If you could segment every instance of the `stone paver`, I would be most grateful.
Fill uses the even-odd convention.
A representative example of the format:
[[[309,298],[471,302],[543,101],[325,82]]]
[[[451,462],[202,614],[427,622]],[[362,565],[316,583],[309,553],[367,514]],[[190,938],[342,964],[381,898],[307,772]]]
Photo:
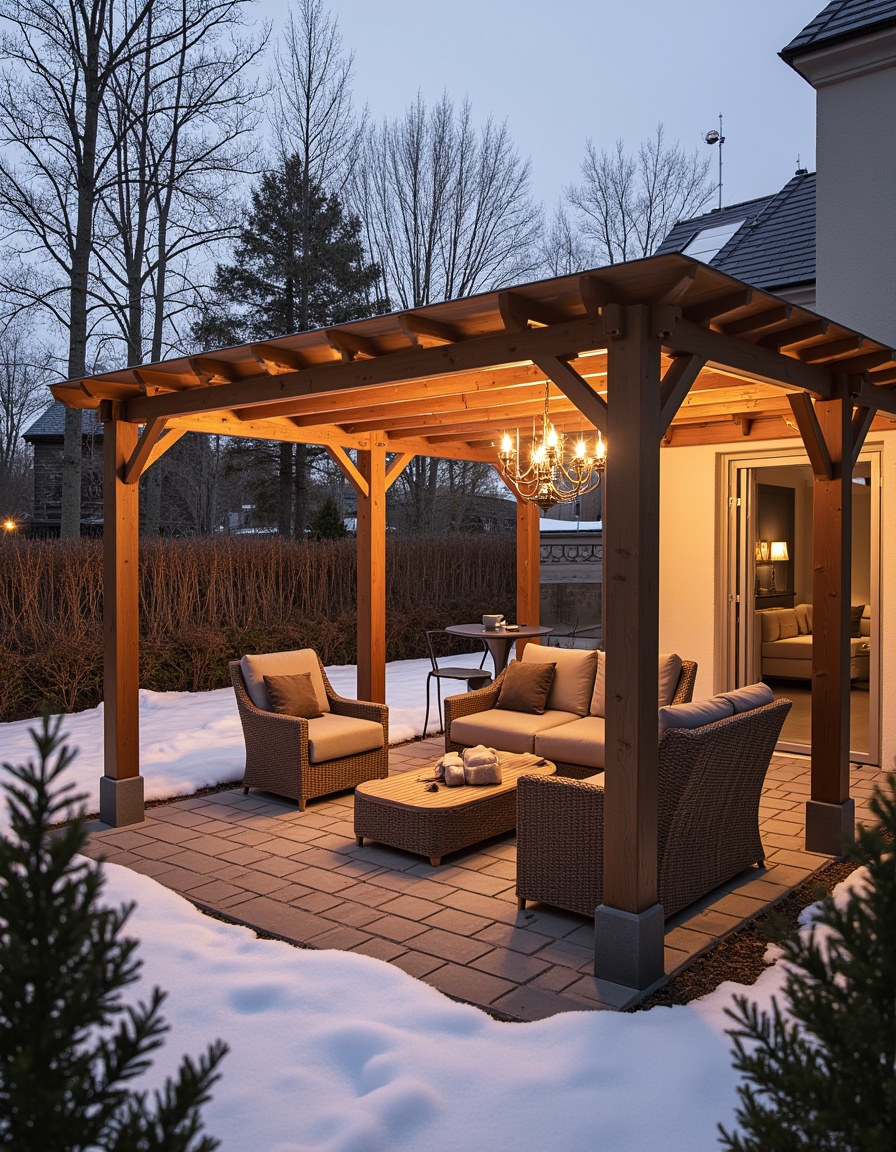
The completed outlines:
[[[115,830],[95,823],[85,851],[133,868],[208,908],[299,945],[351,951],[393,964],[453,997],[511,1019],[536,1020],[563,1011],[623,1008],[632,999],[629,991],[593,978],[593,927],[591,919],[535,903],[519,911],[515,895],[516,842],[512,834],[456,854],[436,869],[423,859],[382,845],[355,845],[352,826],[353,802],[350,793],[311,801],[303,814],[289,802],[239,789],[152,806],[143,825]],[[808,759],[790,755],[773,758],[760,807],[760,826],[767,853],[766,866],[743,874],[667,922],[665,968],[670,975],[784,895],[827,860],[802,849],[804,808],[808,790]],[[421,771],[441,753],[440,737],[392,750],[390,772]],[[874,768],[853,765],[853,793],[861,820],[873,785],[887,775]]]

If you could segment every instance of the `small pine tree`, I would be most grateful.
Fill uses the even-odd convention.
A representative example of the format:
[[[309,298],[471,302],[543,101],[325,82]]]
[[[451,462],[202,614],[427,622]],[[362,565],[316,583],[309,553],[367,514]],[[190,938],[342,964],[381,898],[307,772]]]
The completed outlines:
[[[310,524],[310,531],[313,538],[317,540],[332,539],[341,539],[347,535],[347,531],[336,502],[332,497],[328,497],[312,516]]]
[[[868,884],[852,890],[839,907],[830,896],[823,899],[816,923],[822,928],[803,935],[792,929],[778,933],[786,966],[784,1011],[774,997],[770,1015],[741,995],[732,1011],[735,1067],[747,1080],[738,1088],[741,1104],[735,1115],[741,1131],[731,1134],[720,1126],[722,1144],[738,1152],[891,1152],[896,1142],[896,855],[892,836],[896,830],[896,782],[891,778],[886,791],[876,793],[870,805],[881,826],[861,829],[849,854],[868,869]]]
[[[165,995],[155,987],[147,1003],[125,1005],[121,992],[138,979],[141,963],[135,956],[138,941],[120,936],[134,905],[113,909],[99,904],[104,882],[100,866],[78,855],[87,835],[80,815],[53,832],[50,825],[68,818],[84,798],[58,781],[75,753],[64,744],[60,729],[63,717],[45,714],[39,729],[32,731],[39,761],[22,766],[2,765],[14,780],[5,786],[12,835],[0,837],[0,1147],[25,1152],[79,1152],[90,1149],[130,1152],[212,1152],[220,1142],[201,1133],[200,1107],[208,1100],[227,1046],[218,1040],[196,1062],[185,1056],[175,1080],[169,1079],[150,1105],[145,1093],[131,1091],[130,1083],[151,1065],[150,1054],[161,1047],[167,1026],[160,1012]]]

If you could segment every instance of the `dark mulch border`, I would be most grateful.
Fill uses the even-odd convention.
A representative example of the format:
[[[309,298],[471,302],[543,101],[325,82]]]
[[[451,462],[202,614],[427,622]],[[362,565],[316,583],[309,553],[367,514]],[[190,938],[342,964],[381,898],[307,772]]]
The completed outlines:
[[[767,968],[764,958],[773,927],[783,923],[795,928],[803,910],[828,894],[860,865],[853,859],[836,860],[815,872],[767,911],[700,956],[688,967],[672,978],[669,982],[646,997],[627,1011],[641,1011],[660,1006],[682,1005],[713,992],[722,982],[731,981],[745,985],[752,985]]]

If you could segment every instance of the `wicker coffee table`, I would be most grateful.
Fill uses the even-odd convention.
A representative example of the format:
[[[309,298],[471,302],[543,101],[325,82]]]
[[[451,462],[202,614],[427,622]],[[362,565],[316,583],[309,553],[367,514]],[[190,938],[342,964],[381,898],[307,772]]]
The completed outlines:
[[[502,783],[498,785],[448,787],[440,783],[437,792],[426,791],[428,772],[411,771],[385,779],[364,781],[355,788],[354,827],[356,841],[360,846],[367,839],[428,857],[432,866],[438,866],[443,856],[513,829],[516,825],[516,787],[519,776],[526,774],[554,775],[556,765],[533,754],[512,754],[501,752]]]

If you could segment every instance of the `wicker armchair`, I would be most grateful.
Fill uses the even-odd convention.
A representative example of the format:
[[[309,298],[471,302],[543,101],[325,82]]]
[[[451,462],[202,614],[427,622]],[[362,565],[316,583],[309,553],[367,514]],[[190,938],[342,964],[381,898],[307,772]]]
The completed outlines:
[[[380,725],[382,730],[380,747],[319,762],[312,762],[313,749],[309,748],[309,737],[318,721],[280,714],[259,708],[250,697],[240,662],[229,662],[229,668],[243,730],[246,748],[246,763],[243,784],[246,794],[251,786],[298,801],[299,810],[303,810],[308,799],[351,788],[365,780],[385,778],[388,774],[388,707],[384,704],[364,702],[343,698],[335,693],[320,661],[315,655],[330,712],[337,717],[351,717]]]
[[[765,861],[758,823],[759,802],[765,775],[791,702],[781,700],[693,729],[676,728],[665,731],[659,745],[658,899],[667,918],[747,868]],[[517,893],[520,909],[531,899],[590,916],[602,901],[604,790],[599,783],[581,780],[526,776],[519,780],[517,794]]]
[[[452,696],[445,699],[445,751],[462,751],[465,745],[452,739],[451,728],[453,720],[495,708],[506,672],[502,672],[493,683],[481,689],[461,695]],[[683,660],[678,682],[671,703],[675,705],[692,702],[698,667],[695,661]],[[555,763],[557,776],[581,779],[592,776],[597,769],[593,766],[587,766],[562,760],[552,756],[551,760]]]

